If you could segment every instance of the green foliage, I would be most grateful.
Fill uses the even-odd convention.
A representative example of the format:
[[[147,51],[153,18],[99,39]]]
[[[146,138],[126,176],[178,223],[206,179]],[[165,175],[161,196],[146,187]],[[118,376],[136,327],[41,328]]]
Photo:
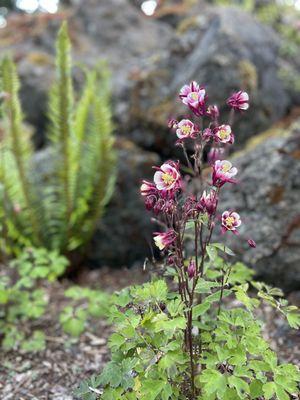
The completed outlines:
[[[56,251],[50,252],[42,248],[32,248],[24,251],[20,257],[10,263],[11,272],[6,275],[0,277],[0,331],[3,336],[2,347],[6,350],[20,348],[25,351],[37,351],[43,349],[45,345],[45,339],[44,334],[41,330],[36,330],[32,332],[31,336],[27,337],[23,329],[19,329],[29,320],[37,320],[44,314],[48,303],[45,291],[41,288],[37,288],[37,284],[46,279],[51,281],[55,279],[64,272],[68,262],[64,257],[58,255]]]
[[[56,47],[56,80],[50,92],[49,111],[49,136],[52,158],[49,173],[41,179],[37,179],[37,172],[32,164],[32,149],[29,132],[22,119],[22,113],[18,97],[19,83],[15,65],[10,58],[5,58],[1,65],[1,89],[4,94],[1,105],[2,113],[0,147],[0,216],[3,223],[3,236],[1,246],[8,252],[18,255],[24,246],[40,246],[66,253],[85,245],[90,239],[112,193],[116,174],[116,159],[113,147],[112,127],[110,104],[109,76],[103,63],[91,71],[85,72],[86,80],[81,96],[75,102],[72,78],[71,47],[66,22],[59,31]]]
[[[77,337],[84,332],[87,323],[90,317],[107,317],[109,313],[109,308],[111,300],[111,296],[103,291],[96,290],[74,286],[65,291],[65,296],[71,300],[71,303],[65,307],[60,315],[59,319],[63,329],[66,333],[72,336]]]
[[[291,326],[296,328],[299,311],[293,306],[288,306],[281,298],[282,294],[280,290],[252,280],[253,272],[241,263],[232,264],[220,257],[218,253],[232,254],[229,250],[218,244],[213,244],[206,261],[206,276],[199,279],[195,292],[199,297],[193,305],[193,345],[195,349],[195,383],[200,392],[196,400],[208,400],[271,399],[286,400],[292,394],[298,393],[299,369],[291,364],[279,364],[276,356],[262,336],[262,324],[255,315],[255,310],[263,300],[287,316]],[[112,358],[100,375],[82,383],[75,393],[80,399],[94,400],[100,398],[106,400],[140,399],[145,400],[178,400],[189,399],[190,371],[190,361],[184,340],[186,326],[188,322],[186,306],[178,293],[170,291],[165,280],[161,279],[146,284],[125,289],[114,296],[110,312],[110,318],[116,328],[109,340]],[[236,297],[238,305],[227,308],[223,301],[224,296]],[[252,296],[254,287],[258,292],[258,298]],[[169,267],[168,275],[174,275]]]

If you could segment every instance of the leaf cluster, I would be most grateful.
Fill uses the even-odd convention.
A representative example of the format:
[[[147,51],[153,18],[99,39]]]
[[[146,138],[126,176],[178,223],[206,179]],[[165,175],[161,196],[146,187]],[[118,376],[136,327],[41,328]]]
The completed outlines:
[[[80,286],[73,286],[65,291],[65,295],[70,301],[68,305],[60,312],[59,320],[64,331],[68,334],[74,337],[79,337],[81,333],[83,333],[90,318],[101,318],[99,317],[107,318],[109,314],[109,310],[111,303],[111,295],[102,291],[93,289],[78,287]]]
[[[63,273],[68,264],[67,259],[60,255],[55,251],[50,252],[42,248],[31,248],[23,251],[20,257],[12,261],[9,266],[10,270],[8,274],[0,276],[0,331],[3,336],[2,341],[2,347],[6,350],[20,348],[25,351],[35,351],[42,350],[45,346],[45,334],[40,330],[35,330],[28,336],[24,328],[27,321],[32,320],[37,320],[44,315],[48,302],[47,296],[43,288],[37,288],[39,283],[45,280],[53,281]],[[19,328],[23,325],[23,329]]]
[[[253,272],[241,263],[232,264],[220,256],[232,255],[231,250],[219,244],[211,244],[205,267],[206,272],[205,277],[199,279],[195,291],[199,298],[193,305],[193,330],[196,364],[195,383],[199,391],[196,400],[212,400],[269,399],[288,400],[292,394],[299,393],[298,385],[300,377],[299,369],[291,364],[279,364],[276,355],[262,336],[262,322],[257,319],[256,310],[263,300],[287,316],[288,321],[293,329],[298,327],[299,310],[282,300],[280,290],[252,280]],[[190,362],[184,339],[187,322],[186,307],[178,294],[170,290],[165,280],[161,279],[143,285],[128,288],[115,295],[109,316],[116,329],[108,341],[113,356],[100,375],[82,383],[76,392],[79,398],[90,400],[98,399],[111,400],[131,399],[154,400],[189,399],[190,371]],[[169,266],[167,274],[173,278],[174,274]],[[225,303],[224,298],[231,297],[231,301]],[[257,296],[253,294],[258,289]]]

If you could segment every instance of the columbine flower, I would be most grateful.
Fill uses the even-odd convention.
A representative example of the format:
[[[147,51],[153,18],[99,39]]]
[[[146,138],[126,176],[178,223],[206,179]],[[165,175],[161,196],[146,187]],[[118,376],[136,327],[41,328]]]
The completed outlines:
[[[209,141],[212,136],[213,138],[213,132],[210,128],[206,128],[202,133],[202,139],[208,141]]]
[[[224,148],[220,148],[212,147],[208,153],[207,158],[209,164],[214,164],[216,160],[218,160],[222,159],[223,154],[225,153],[225,149]]]
[[[204,115],[205,113],[205,101],[206,93],[204,88],[199,86],[198,82],[193,81],[188,85],[184,85],[180,91],[180,92],[179,96],[183,103],[189,107],[196,115]]]
[[[205,211],[210,215],[214,214],[215,211],[217,206],[217,197],[215,192],[213,191],[209,192],[211,193],[206,193],[206,191],[204,191],[199,201],[198,205],[202,211]]]
[[[154,182],[156,186],[157,189],[161,191],[168,191],[178,189],[180,186],[181,178],[178,169],[178,164],[169,162],[168,162],[166,163],[165,163],[155,172],[154,177]]]
[[[234,136],[232,132],[231,127],[228,125],[220,125],[214,129],[214,137],[217,142],[226,143],[232,144],[234,141]]]
[[[194,260],[191,260],[189,264],[187,269],[188,277],[191,279],[195,276],[196,272],[196,265]]]
[[[141,185],[140,190],[142,196],[147,196],[152,194],[156,194],[157,190],[155,185],[154,184],[154,183],[144,180]]]
[[[197,131],[193,122],[188,119],[183,119],[177,124],[176,128],[176,134],[179,139],[194,138],[196,137]]]
[[[222,233],[225,233],[226,231],[230,231],[236,234],[238,233],[237,230],[237,229],[241,224],[242,223],[240,217],[240,216],[238,213],[230,211],[224,211],[222,215]]]
[[[226,182],[235,183],[235,179],[231,179],[237,174],[237,168],[232,166],[232,165],[229,161],[225,160],[217,160],[214,165],[213,168],[213,172],[212,177],[213,185],[219,187],[223,186]]]
[[[214,120],[218,119],[218,118],[220,114],[219,109],[217,105],[209,105],[207,110],[207,114],[210,118]]]
[[[174,230],[172,229],[171,229],[166,232],[161,233],[157,232],[154,233],[154,241],[159,250],[163,250],[167,248],[174,242],[176,238],[176,234]]]
[[[230,106],[234,109],[239,110],[247,110],[249,107],[249,97],[248,93],[241,91],[237,91],[239,92],[234,93],[228,98],[227,103]]]
[[[178,124],[178,121],[174,119],[169,119],[168,123],[168,127],[174,129],[176,129]]]

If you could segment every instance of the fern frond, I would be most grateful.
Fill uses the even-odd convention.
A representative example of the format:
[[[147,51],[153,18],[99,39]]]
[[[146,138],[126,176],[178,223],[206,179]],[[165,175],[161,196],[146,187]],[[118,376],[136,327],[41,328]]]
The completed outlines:
[[[64,215],[59,218],[64,224],[66,228],[66,234],[65,243],[67,240],[69,223],[73,206],[72,191],[73,193],[72,162],[72,141],[74,136],[73,127],[73,91],[70,46],[67,23],[64,22],[58,34],[56,45],[56,81],[50,93],[49,115],[50,123],[50,127],[49,138],[59,154],[57,168],[57,173],[55,185],[61,189],[57,193],[57,202]]]
[[[112,118],[110,106],[110,94],[108,84],[108,77],[102,64],[100,76],[98,69],[88,74],[87,86],[85,93],[89,92],[89,86],[91,92],[89,98],[89,104],[86,104],[86,110],[89,110],[88,117],[85,122],[85,133],[81,148],[81,156],[79,162],[79,169],[77,179],[76,205],[73,215],[73,219],[75,226],[73,230],[74,236],[72,241],[74,246],[88,241],[95,229],[96,225],[102,214],[105,206],[110,198],[113,191],[116,171],[116,157],[113,148],[114,141],[112,135],[113,128],[112,123]]]
[[[19,88],[19,82],[15,66],[13,62],[10,58],[6,57],[3,61],[1,66],[2,72],[2,88],[6,95],[3,107],[6,117],[4,120],[4,129],[6,132],[1,143],[1,150],[3,161],[1,173],[1,177],[7,197],[10,198],[10,203],[14,205],[14,201],[22,205],[23,209],[23,216],[29,219],[31,225],[33,242],[39,245],[39,226],[34,206],[35,200],[34,192],[30,183],[29,170],[29,161],[33,154],[29,135],[24,126],[22,113],[20,103],[18,96]],[[12,181],[13,167],[18,174]]]

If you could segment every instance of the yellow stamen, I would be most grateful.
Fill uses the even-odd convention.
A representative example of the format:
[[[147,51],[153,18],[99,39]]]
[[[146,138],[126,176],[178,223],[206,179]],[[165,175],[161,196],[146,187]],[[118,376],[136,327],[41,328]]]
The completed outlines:
[[[196,92],[192,92],[190,95],[193,100],[198,100],[198,94]]]
[[[222,128],[219,132],[219,137],[223,140],[228,138],[230,134],[227,130],[223,129]]]
[[[182,132],[186,135],[188,135],[190,132],[191,131],[191,127],[187,125],[183,125],[181,128]]]
[[[174,177],[167,173],[163,173],[165,174],[162,174],[162,179],[167,186],[169,186],[173,184],[175,180]]]
[[[223,165],[222,163],[221,170],[226,173],[227,172],[231,169],[231,165],[228,163],[224,163]]]
[[[229,216],[225,219],[226,225],[226,226],[230,227],[231,229],[235,221],[235,218],[231,216]]]

